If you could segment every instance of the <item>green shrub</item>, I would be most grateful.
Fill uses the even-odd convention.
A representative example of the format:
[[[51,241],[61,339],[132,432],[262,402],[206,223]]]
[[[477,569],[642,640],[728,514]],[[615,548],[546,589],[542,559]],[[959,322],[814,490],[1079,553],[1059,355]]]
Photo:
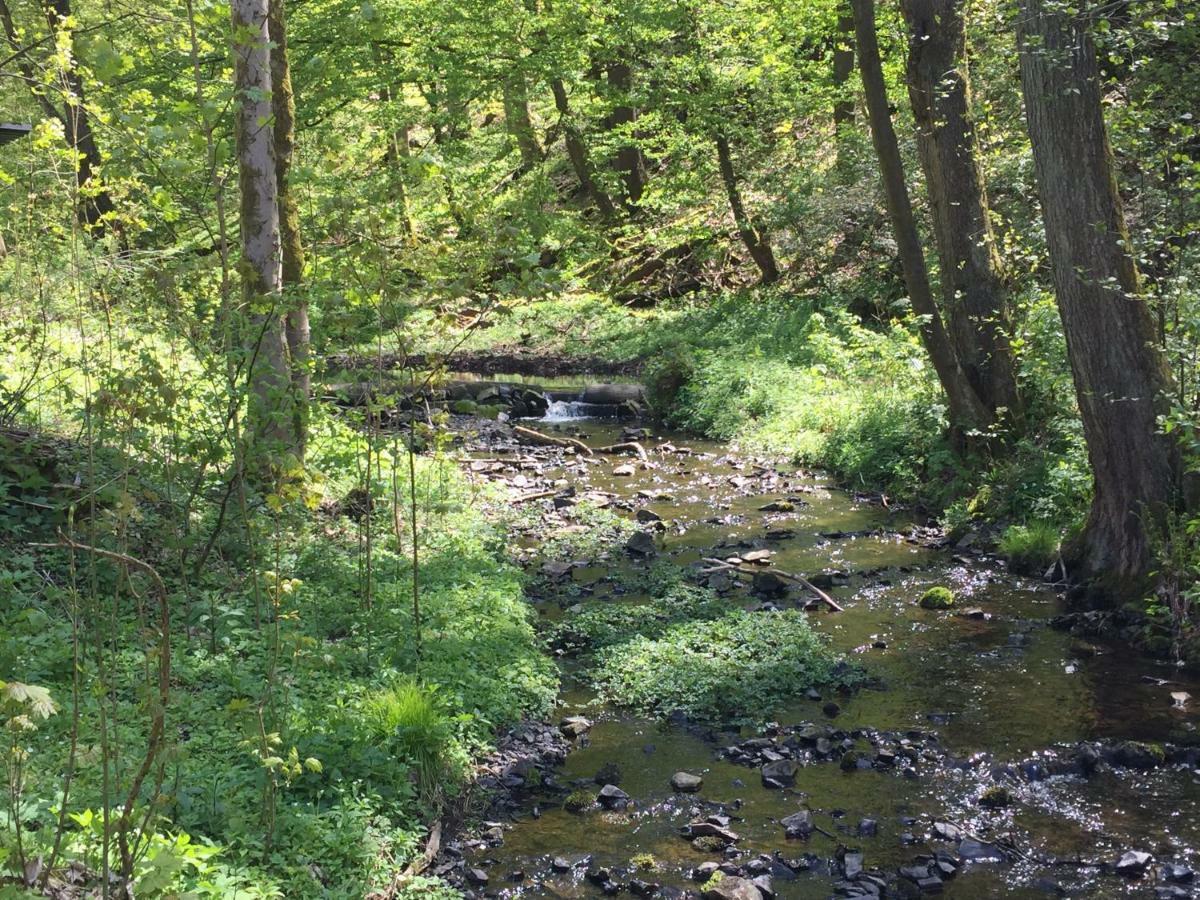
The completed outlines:
[[[1061,536],[1058,529],[1046,523],[1034,523],[1027,525],[1014,525],[1006,529],[1000,540],[998,549],[1014,570],[1025,574],[1037,576],[1043,574],[1057,559],[1061,544]]]
[[[606,698],[651,714],[683,713],[694,719],[722,723],[759,721],[811,686],[856,680],[856,673],[839,666],[839,658],[810,627],[804,613],[793,611],[767,613],[735,610],[715,619],[680,622],[658,629],[653,636],[639,635],[627,641],[610,645],[597,652],[594,679]]]

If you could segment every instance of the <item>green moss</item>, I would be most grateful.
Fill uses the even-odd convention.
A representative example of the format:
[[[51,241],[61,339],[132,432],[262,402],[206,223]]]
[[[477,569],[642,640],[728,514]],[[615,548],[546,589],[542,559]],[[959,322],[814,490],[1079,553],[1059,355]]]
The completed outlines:
[[[725,846],[725,842],[716,836],[707,835],[695,838],[691,841],[692,846],[697,850],[708,853],[717,853],[723,851]]]
[[[943,586],[934,586],[925,591],[918,604],[923,608],[934,610],[951,609],[955,604],[955,596],[951,590]]]
[[[454,413],[462,415],[474,415],[479,411],[479,406],[474,401],[467,399],[463,399],[452,402],[451,408]]]
[[[580,788],[570,793],[564,800],[563,807],[567,812],[579,813],[589,808],[593,805],[594,799],[592,793],[586,789]]]
[[[638,853],[632,857],[631,863],[635,869],[643,871],[651,871],[657,868],[658,863],[655,857],[649,853]]]

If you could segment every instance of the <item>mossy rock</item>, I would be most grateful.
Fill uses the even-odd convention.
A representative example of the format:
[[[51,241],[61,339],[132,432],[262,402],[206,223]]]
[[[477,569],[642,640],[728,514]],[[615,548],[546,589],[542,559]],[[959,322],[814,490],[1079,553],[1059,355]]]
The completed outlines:
[[[1011,792],[1003,786],[995,785],[985,790],[979,798],[978,802],[981,807],[992,809],[1006,808],[1012,804],[1013,800]]]
[[[865,760],[866,758],[862,751],[852,749],[845,752],[842,756],[839,763],[841,770],[848,772],[855,771],[859,768],[860,760]]]
[[[726,845],[724,841],[718,837],[710,835],[706,835],[692,839],[691,844],[696,850],[707,853],[722,853]]]
[[[657,868],[658,863],[655,857],[649,853],[638,853],[631,858],[631,864],[635,869],[643,871],[651,871]]]
[[[454,401],[451,407],[452,411],[456,414],[463,415],[475,415],[478,411],[478,404],[471,400],[467,399]]]
[[[921,597],[919,604],[923,609],[940,610],[949,609],[955,607],[955,598],[953,593],[950,589],[943,586],[936,586],[928,589]]]
[[[497,419],[500,413],[506,411],[506,407],[499,405],[491,405],[481,404],[476,406],[475,415],[480,417],[494,420]]]
[[[576,813],[582,812],[592,806],[594,798],[591,792],[582,788],[574,791],[567,796],[564,801],[563,807],[566,811]]]

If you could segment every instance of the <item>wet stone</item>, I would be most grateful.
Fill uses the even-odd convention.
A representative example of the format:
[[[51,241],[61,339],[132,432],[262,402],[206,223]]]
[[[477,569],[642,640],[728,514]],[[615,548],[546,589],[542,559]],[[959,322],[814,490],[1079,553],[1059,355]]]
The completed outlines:
[[[796,773],[799,767],[795,760],[785,759],[763,765],[761,772],[761,776],[764,787],[776,789],[793,785],[795,781]]]
[[[607,809],[613,810],[622,809],[628,804],[629,798],[628,794],[614,785],[608,784],[601,788],[597,796],[597,802],[602,806]]]
[[[562,733],[569,737],[574,738],[579,737],[592,729],[592,722],[586,718],[581,716],[572,716],[563,719],[559,726]]]
[[[1132,850],[1124,853],[1114,864],[1114,871],[1120,875],[1133,878],[1142,876],[1152,860],[1151,854],[1145,852]]]
[[[1162,867],[1161,872],[1163,878],[1168,882],[1179,884],[1189,884],[1193,882],[1195,878],[1195,872],[1186,866],[1177,864],[1167,864]]]
[[[858,836],[865,837],[875,837],[878,833],[878,826],[876,820],[868,818],[863,818],[858,823],[856,831]]]
[[[700,790],[704,780],[699,776],[684,772],[676,772],[671,779],[671,785],[674,790],[685,793],[693,793]]]
[[[958,853],[961,858],[973,862],[1002,862],[1005,857],[1003,851],[995,845],[981,842],[971,838],[962,839],[958,846]]]
[[[642,531],[635,531],[626,542],[626,550],[630,553],[637,556],[651,556],[656,554],[657,550],[653,536],[650,533]]]
[[[782,819],[779,823],[784,827],[786,838],[792,838],[808,839],[814,831],[814,825],[811,811],[807,809],[802,809]]]
[[[942,822],[935,822],[933,828],[933,835],[935,839],[947,841],[956,841],[960,839],[961,835],[961,830],[956,826],[950,823]]]

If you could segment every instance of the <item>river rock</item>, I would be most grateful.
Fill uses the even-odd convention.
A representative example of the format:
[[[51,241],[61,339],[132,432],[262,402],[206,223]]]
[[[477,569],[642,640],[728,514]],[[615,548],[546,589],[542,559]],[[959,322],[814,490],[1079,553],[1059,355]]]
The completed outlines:
[[[779,821],[784,828],[786,837],[794,839],[808,839],[814,831],[813,815],[809,809],[803,808]]]
[[[947,841],[956,841],[960,839],[961,835],[961,830],[956,826],[950,823],[944,822],[935,822],[933,826],[933,834],[936,839]]]
[[[616,786],[611,784],[606,784],[599,792],[597,796],[597,801],[602,807],[612,810],[623,809],[627,804],[630,798],[628,794]]]
[[[772,596],[784,593],[789,586],[789,582],[774,571],[765,570],[756,572],[753,576],[752,587],[756,593]]]
[[[563,719],[560,723],[560,729],[565,736],[572,738],[576,738],[588,732],[592,727],[592,722],[586,718],[581,716],[571,716]]]
[[[792,501],[786,500],[776,500],[763,505],[759,507],[759,511],[770,512],[793,512],[795,509],[795,505]]]
[[[674,774],[671,779],[672,788],[677,791],[685,793],[693,793],[700,790],[704,780],[699,776],[680,771]]]
[[[643,524],[663,521],[662,517],[658,514],[648,508],[640,508],[635,514],[636,521]]]
[[[636,531],[630,537],[626,543],[626,550],[633,555],[642,556],[653,556],[656,552],[655,542],[653,536],[647,532],[641,531]]]
[[[683,836],[690,839],[701,838],[714,838],[726,844],[736,843],[739,839],[739,835],[726,827],[706,820],[690,823],[682,829]]]
[[[758,886],[748,879],[726,875],[706,888],[703,893],[703,900],[763,900],[763,895]]]
[[[1002,862],[1005,858],[1002,850],[994,844],[984,843],[971,838],[965,838],[958,844],[958,854],[962,859],[973,862]]]
[[[1114,864],[1114,871],[1120,875],[1131,878],[1141,877],[1144,873],[1152,860],[1151,854],[1145,852],[1130,850],[1123,854]]]
[[[636,470],[634,466],[630,464],[623,464],[618,466],[614,467],[611,474],[615,477],[630,477],[635,475]]]
[[[799,765],[796,761],[789,759],[785,759],[769,763],[761,767],[761,776],[764,787],[773,788],[781,788],[793,785]]]
[[[1195,877],[1194,871],[1186,866],[1175,864],[1169,864],[1162,867],[1162,875],[1165,881],[1180,884],[1188,884],[1192,883]]]

